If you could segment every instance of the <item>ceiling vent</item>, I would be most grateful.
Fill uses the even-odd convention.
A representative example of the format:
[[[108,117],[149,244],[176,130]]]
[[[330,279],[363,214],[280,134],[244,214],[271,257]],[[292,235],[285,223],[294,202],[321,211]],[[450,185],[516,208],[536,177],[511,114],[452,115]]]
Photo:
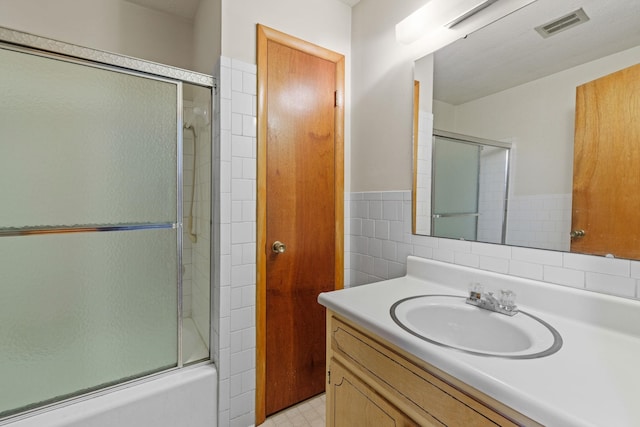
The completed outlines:
[[[535,29],[543,38],[547,38],[558,33],[586,22],[590,19],[586,14],[582,8],[577,10],[535,28]]]

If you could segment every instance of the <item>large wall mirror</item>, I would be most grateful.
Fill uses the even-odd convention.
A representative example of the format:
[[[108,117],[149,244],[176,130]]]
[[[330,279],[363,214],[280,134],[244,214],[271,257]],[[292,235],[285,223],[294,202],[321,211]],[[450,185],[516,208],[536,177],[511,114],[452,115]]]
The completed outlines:
[[[414,233],[435,236],[634,259],[640,259],[640,3],[636,0],[539,0],[450,45],[415,62],[414,119]],[[443,215],[437,209],[438,192],[458,199],[455,204],[459,208],[446,214],[459,222],[476,222],[458,235],[448,230],[443,234],[434,220]],[[441,163],[439,134],[471,143],[464,152],[474,152],[476,162],[461,166],[461,158],[456,157],[455,162]],[[468,196],[446,184],[474,179],[470,175],[477,176],[476,193]],[[482,180],[502,180],[488,198],[482,195]],[[445,182],[445,189],[436,189],[437,170],[455,170]],[[482,232],[483,220],[502,230],[502,235]],[[482,206],[504,214],[488,221]],[[489,146],[473,144],[488,140]],[[494,169],[497,163],[504,165],[504,169]],[[495,162],[486,161],[485,157],[499,159]],[[506,151],[496,151],[502,145]]]

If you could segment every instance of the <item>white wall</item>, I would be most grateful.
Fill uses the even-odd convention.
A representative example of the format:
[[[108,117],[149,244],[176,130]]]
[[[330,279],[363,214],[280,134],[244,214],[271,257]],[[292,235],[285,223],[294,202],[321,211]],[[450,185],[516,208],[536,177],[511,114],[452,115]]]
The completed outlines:
[[[199,72],[211,75],[215,75],[215,68],[221,54],[221,0],[200,0],[199,6],[196,12],[193,22],[193,70]]]
[[[275,29],[350,57],[351,17],[351,8],[339,0],[272,0],[268,1],[260,0],[224,0],[222,6],[222,15],[224,19],[222,23],[222,55],[231,58],[254,64],[256,63],[256,24],[262,24]]]
[[[352,31],[352,76],[352,98],[351,191],[357,191],[410,189],[412,180],[412,98],[413,84],[413,67],[414,53],[410,47],[398,44],[395,39],[395,25],[424,4],[425,0],[409,0],[400,2],[392,0],[363,0],[353,8]]]
[[[188,19],[150,9],[122,0],[58,0],[54,2],[45,0],[1,0],[0,5],[0,26],[31,33],[36,35],[92,48],[121,54],[212,75],[220,54],[221,27],[220,22],[221,0],[201,0],[194,19]]]
[[[0,26],[31,33],[37,35],[87,47],[126,55],[188,69],[192,69],[193,57],[193,40],[192,21],[146,8],[122,0],[58,0],[54,1],[38,0],[1,0],[0,5]]]
[[[419,110],[430,113],[433,113],[433,87],[434,65],[434,54],[429,54],[414,62],[414,80],[420,81]]]

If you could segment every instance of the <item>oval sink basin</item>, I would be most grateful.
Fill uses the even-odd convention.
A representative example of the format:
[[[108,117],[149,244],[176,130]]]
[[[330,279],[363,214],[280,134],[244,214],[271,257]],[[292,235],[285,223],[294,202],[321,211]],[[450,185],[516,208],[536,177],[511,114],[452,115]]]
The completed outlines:
[[[446,295],[423,295],[407,298],[396,302],[391,308],[390,314],[395,322],[406,331],[424,340],[434,344],[455,349],[477,355],[502,357],[516,359],[525,359],[543,357],[557,352],[562,347],[562,338],[552,326],[533,315],[520,311],[512,317],[484,309],[465,303],[465,297]]]

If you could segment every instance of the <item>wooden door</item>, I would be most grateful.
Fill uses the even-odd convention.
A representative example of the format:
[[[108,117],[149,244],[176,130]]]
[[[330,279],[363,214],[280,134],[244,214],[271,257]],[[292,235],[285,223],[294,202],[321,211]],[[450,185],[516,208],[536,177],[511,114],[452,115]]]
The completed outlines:
[[[317,303],[318,293],[341,288],[343,279],[343,158],[342,142],[344,57],[262,26],[258,26],[258,121],[258,301],[257,420],[322,392],[325,384],[325,309]],[[282,252],[272,250],[276,241],[285,245]]]
[[[640,259],[640,64],[638,64],[577,87],[574,156],[572,231],[583,230],[585,236],[572,238],[570,251],[575,252],[602,255],[611,254],[616,257]]]

